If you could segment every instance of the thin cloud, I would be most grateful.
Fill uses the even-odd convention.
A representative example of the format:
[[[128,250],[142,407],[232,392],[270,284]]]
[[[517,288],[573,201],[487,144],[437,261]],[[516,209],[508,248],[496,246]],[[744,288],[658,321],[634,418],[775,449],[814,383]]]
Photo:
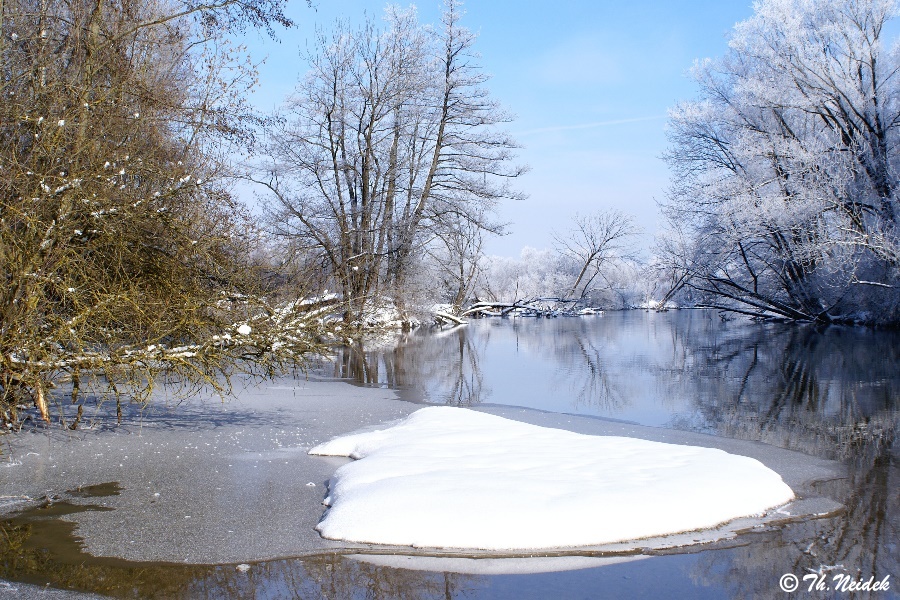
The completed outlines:
[[[565,125],[540,128],[517,132],[516,135],[528,135],[540,133],[546,133],[566,131],[592,129],[607,126],[665,119],[666,115],[651,116],[611,120],[571,125]]]

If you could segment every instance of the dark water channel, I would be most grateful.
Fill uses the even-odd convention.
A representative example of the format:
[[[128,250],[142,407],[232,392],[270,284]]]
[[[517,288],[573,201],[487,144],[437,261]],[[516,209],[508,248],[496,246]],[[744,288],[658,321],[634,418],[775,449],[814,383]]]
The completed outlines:
[[[450,330],[408,333],[399,344],[356,345],[342,349],[334,363],[320,366],[319,374],[350,379],[360,384],[398,388],[412,400],[460,406],[502,404],[612,419],[758,441],[841,462],[848,467],[848,478],[820,483],[821,491],[847,507],[840,514],[746,534],[723,546],[694,548],[687,552],[666,552],[631,562],[561,572],[499,575],[399,568],[337,554],[256,563],[244,572],[233,565],[203,566],[128,563],[68,554],[41,539],[71,539],[72,531],[46,531],[59,521],[42,517],[40,510],[53,510],[53,503],[4,524],[0,530],[0,578],[136,598],[729,598],[785,598],[778,584],[784,574],[822,573],[830,590],[806,591],[812,581],[801,581],[794,598],[900,598],[900,464],[895,440],[900,411],[900,332],[755,323],[741,319],[725,320],[709,311],[632,312],[566,319],[488,319]],[[889,580],[890,590],[874,592],[834,590],[834,576],[844,574],[852,581]]]

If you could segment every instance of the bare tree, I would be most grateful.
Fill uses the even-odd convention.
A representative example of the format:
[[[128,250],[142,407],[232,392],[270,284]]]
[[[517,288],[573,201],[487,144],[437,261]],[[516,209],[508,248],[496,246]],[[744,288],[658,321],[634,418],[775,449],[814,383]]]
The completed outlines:
[[[428,245],[427,250],[430,261],[429,270],[437,275],[441,283],[443,294],[439,301],[451,304],[457,310],[461,309],[473,294],[479,277],[482,272],[484,255],[483,250],[484,231],[478,224],[484,222],[482,218],[473,219],[455,215],[451,218],[445,219],[443,226],[437,233],[435,243]]]
[[[522,249],[519,258],[488,256],[481,261],[479,278],[476,285],[476,294],[484,300],[506,303],[539,298],[564,297],[571,284],[571,277],[567,272],[558,252],[550,249],[538,249],[527,247]]]
[[[604,265],[613,258],[621,258],[628,250],[627,241],[639,231],[633,223],[633,218],[616,210],[608,210],[585,215],[575,215],[573,226],[564,234],[555,233],[553,237],[559,253],[574,262],[579,270],[567,294],[570,298],[586,298],[594,281],[602,272]]]
[[[356,320],[372,297],[390,293],[401,306],[414,253],[462,220],[487,231],[493,228],[483,217],[500,198],[520,196],[506,185],[523,170],[511,165],[513,141],[496,127],[510,119],[489,97],[471,51],[475,36],[458,25],[460,13],[457,1],[446,5],[442,29],[434,32],[419,25],[414,10],[388,9],[383,32],[370,20],[356,32],[339,23],[331,35],[320,34],[310,61],[312,69],[282,110],[278,126],[271,132],[270,161],[256,179],[271,190],[274,232],[319,255],[328,266],[345,303],[345,319]]]

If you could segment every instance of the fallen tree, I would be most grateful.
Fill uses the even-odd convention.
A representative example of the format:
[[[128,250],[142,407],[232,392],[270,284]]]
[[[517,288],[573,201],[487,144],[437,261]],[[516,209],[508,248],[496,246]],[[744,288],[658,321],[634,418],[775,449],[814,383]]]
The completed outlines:
[[[487,301],[477,301],[460,314],[463,316],[504,317],[510,316],[541,317],[573,316],[596,313],[598,309],[581,306],[581,300],[552,297],[554,298],[534,298],[509,302]]]

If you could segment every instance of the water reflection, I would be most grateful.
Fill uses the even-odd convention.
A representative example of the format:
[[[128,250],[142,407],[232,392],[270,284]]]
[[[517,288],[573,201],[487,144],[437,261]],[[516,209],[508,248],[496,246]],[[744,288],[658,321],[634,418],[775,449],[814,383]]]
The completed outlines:
[[[392,377],[384,377],[388,370],[364,369],[368,376],[355,378],[359,383],[416,389],[432,402],[468,406],[482,402],[529,406],[540,409],[629,419],[643,424],[690,429],[727,437],[755,440],[846,463],[849,478],[820,484],[825,494],[845,504],[847,510],[838,517],[791,525],[773,534],[758,536],[746,548],[699,553],[690,573],[699,586],[724,586],[729,597],[771,597],[780,576],[788,571],[801,575],[831,568],[864,580],[871,576],[900,578],[900,480],[895,440],[900,410],[900,332],[758,323],[744,320],[724,321],[711,311],[679,311],[662,315],[636,312],[607,314],[602,317],[551,320],[533,319],[477,321],[439,336],[411,334],[391,353],[354,351],[364,362],[390,361]]]
[[[135,565],[49,550],[39,539],[73,535],[70,529],[41,534],[44,521],[25,518],[8,522],[0,531],[0,578],[94,591],[120,597],[161,598],[478,598],[615,597],[734,598],[781,597],[777,581],[786,572],[802,575],[831,568],[863,580],[891,575],[892,592],[871,594],[878,598],[895,597],[900,581],[900,470],[895,442],[900,399],[900,333],[847,328],[822,328],[721,320],[714,312],[678,311],[662,314],[637,312],[609,313],[601,317],[473,321],[469,326],[444,331],[407,333],[399,344],[375,348],[362,341],[339,350],[335,361],[321,367],[321,373],[373,385],[409,390],[431,402],[461,406],[499,403],[630,420],[649,425],[691,429],[727,437],[755,440],[842,462],[848,466],[848,478],[818,483],[821,493],[842,502],[847,509],[836,517],[802,522],[745,536],[740,546],[644,560],[624,565],[556,574],[481,576],[398,569],[352,560],[336,554],[256,564],[245,574],[230,566]],[[868,597],[864,594],[821,592],[809,597]]]
[[[484,376],[480,363],[480,358],[489,342],[491,333],[477,337],[469,336],[464,326],[444,331],[403,335],[386,349],[381,341],[375,349],[367,349],[365,340],[357,340],[351,344],[338,348],[334,360],[320,368],[321,372],[336,378],[349,380],[362,385],[385,386],[392,388],[421,390],[421,383],[429,380],[435,391],[429,396],[432,402],[458,406],[469,406],[480,403],[491,391],[484,386]]]
[[[233,565],[211,566],[191,566],[156,563],[139,563],[91,557],[83,554],[76,559],[77,550],[75,545],[60,553],[58,544],[53,544],[55,551],[49,551],[41,541],[41,522],[0,523],[0,579],[101,594],[116,598],[196,600],[284,598],[341,600],[357,598],[380,599],[428,600],[465,597],[478,581],[479,577],[449,573],[437,573],[389,568],[351,560],[336,554],[256,563],[243,573]],[[8,589],[17,589],[13,583]]]
[[[0,579],[102,594],[117,598],[164,599],[211,599],[307,598],[312,599],[391,598],[423,600],[464,596],[479,578],[467,575],[394,569],[348,559],[338,554],[326,554],[302,558],[270,561],[253,564],[246,572],[231,565],[210,566],[157,563],[137,563],[115,559],[94,557],[82,552],[73,523],[62,521],[58,517],[88,510],[101,510],[95,506],[48,500],[42,505],[6,521],[0,521]],[[15,590],[15,584],[5,588]]]
[[[528,406],[541,409],[628,419],[642,424],[695,428],[731,437],[746,437],[836,458],[860,444],[889,438],[896,420],[900,380],[900,333],[847,328],[826,328],[722,320],[710,311],[678,311],[659,315],[634,311],[595,317],[556,319],[481,320],[448,331],[407,333],[394,348],[368,350],[363,340],[341,349],[327,373],[364,384],[416,390],[432,403],[469,406],[485,402]]]

